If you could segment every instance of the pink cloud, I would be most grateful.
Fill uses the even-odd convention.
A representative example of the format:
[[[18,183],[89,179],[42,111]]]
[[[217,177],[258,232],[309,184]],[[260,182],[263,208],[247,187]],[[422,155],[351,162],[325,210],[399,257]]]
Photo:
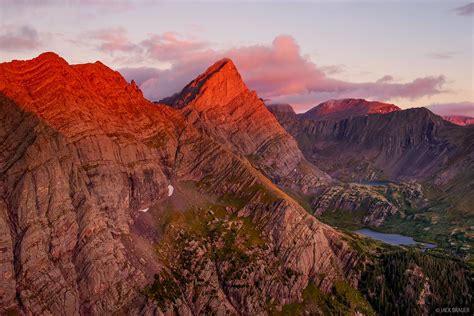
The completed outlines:
[[[257,91],[262,97],[271,98],[286,96],[295,94],[300,95],[330,95],[334,97],[362,97],[386,100],[392,98],[400,98],[414,99],[424,96],[437,94],[442,92],[442,87],[445,82],[444,76],[418,78],[406,83],[394,83],[392,76],[387,75],[375,82],[355,83],[330,78],[323,70],[311,61],[308,57],[301,54],[300,49],[295,40],[291,36],[281,35],[275,38],[271,46],[255,46],[243,47],[230,50],[225,54],[233,59],[249,86]]]
[[[130,53],[141,50],[140,46],[137,45],[131,42],[128,37],[127,32],[124,28],[119,27],[117,28],[111,28],[98,30],[90,32],[84,34],[84,37],[99,42],[97,49],[104,52],[112,54],[116,52],[121,52]]]
[[[443,52],[433,52],[426,54],[427,57],[433,59],[441,60],[452,59],[456,54],[457,56],[458,52],[450,51],[445,51]]]
[[[387,75],[376,81],[357,83],[331,78],[330,68],[316,65],[307,55],[302,54],[301,50],[294,38],[288,35],[280,35],[275,38],[270,45],[254,45],[237,47],[222,51],[214,50],[208,42],[185,38],[175,33],[168,32],[160,35],[153,35],[138,44],[141,48],[143,58],[156,61],[168,62],[172,68],[164,70],[144,68],[124,68],[120,70],[127,79],[137,81],[147,97],[156,100],[160,99],[178,91],[191,80],[219,58],[228,57],[232,59],[241,73],[248,86],[256,91],[263,98],[281,102],[287,102],[306,107],[332,98],[355,97],[383,100],[388,100],[392,98],[405,98],[411,100],[444,92],[443,87],[446,80],[443,75],[417,78],[405,83],[394,82],[393,76]],[[334,66],[333,70],[337,71],[340,67]]]
[[[299,47],[296,42],[291,36],[285,35],[280,35],[275,38],[270,46],[265,46],[259,45],[235,48],[224,53],[234,61],[249,86],[258,91],[258,93],[265,97],[272,97],[290,94],[307,92],[314,83],[323,81],[326,76],[324,72],[316,67],[316,65],[310,61],[308,57],[301,55]]]
[[[0,35],[0,49],[7,51],[13,51],[28,50],[37,48],[41,46],[41,42],[39,33],[33,28],[29,26],[25,25],[23,26],[8,26],[3,28],[3,32]]]
[[[205,42],[198,41],[190,39],[186,39],[174,32],[166,32],[160,35],[154,34],[140,43],[149,58],[170,62],[174,64],[183,62],[187,59],[199,59],[200,56],[205,56],[210,53],[215,53],[210,49],[208,48],[209,44]]]

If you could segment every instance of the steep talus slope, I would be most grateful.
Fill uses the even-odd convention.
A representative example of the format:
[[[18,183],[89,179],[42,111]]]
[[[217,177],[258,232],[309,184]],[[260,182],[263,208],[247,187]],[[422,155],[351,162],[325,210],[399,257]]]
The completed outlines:
[[[401,110],[396,105],[373,101],[369,101],[362,99],[340,99],[338,100],[330,100],[322,103],[314,107],[301,115],[302,117],[315,120],[339,120],[351,117],[362,116],[373,114],[383,114]]]
[[[232,61],[228,59],[223,59],[212,66],[190,83],[179,93],[160,102],[180,109],[189,122],[193,124],[203,133],[210,136],[218,142],[227,146],[237,153],[242,154],[252,159],[261,170],[276,182],[289,186],[294,186],[294,182],[305,191],[329,181],[329,177],[312,165],[306,162],[295,141],[281,126],[254,91],[250,91],[246,86]],[[296,179],[291,182],[287,179]]]
[[[106,314],[116,312],[140,313],[157,312],[164,308],[183,314],[192,314],[201,308],[214,312],[261,313],[273,306],[277,308],[300,299],[304,288],[312,283],[327,292],[338,279],[356,286],[358,257],[335,230],[317,221],[252,165],[246,156],[262,153],[269,167],[277,160],[275,143],[288,149],[293,158],[302,157],[294,141],[265,110],[249,107],[247,102],[258,100],[254,94],[244,92],[240,98],[233,97],[226,109],[216,109],[219,118],[233,123],[220,125],[213,111],[196,112],[198,117],[192,119],[193,112],[186,109],[191,103],[198,107],[212,99],[203,92],[204,99],[196,98],[181,110],[147,102],[134,84],[128,84],[120,75],[101,64],[69,65],[57,55],[48,52],[30,61],[0,64],[0,168],[0,258],[3,280],[0,287],[0,300],[3,311],[9,308],[32,314]],[[163,208],[173,199],[169,185],[182,192],[188,183],[193,183],[195,195],[207,202],[198,209],[167,210],[183,221],[161,222]],[[155,274],[168,282],[179,282],[177,298],[166,295],[143,295],[143,290],[153,282]],[[275,135],[267,135],[272,141],[265,140],[262,135],[269,132],[247,122],[254,114],[278,131]],[[199,286],[198,264],[188,268],[189,275],[178,266],[179,262],[208,264],[203,271],[209,282]],[[177,252],[177,267],[165,260],[169,248]],[[198,237],[209,256],[193,250]],[[235,134],[234,123],[248,132],[241,137]],[[248,265],[235,265],[237,258],[248,260]],[[176,280],[167,275],[177,271],[183,275]],[[228,224],[245,225],[245,230],[236,230]],[[289,160],[283,163],[287,168],[294,163]],[[207,289],[217,296],[205,296]],[[224,249],[225,257],[214,249]],[[249,266],[255,273],[244,273]],[[201,226],[199,219],[210,221]]]

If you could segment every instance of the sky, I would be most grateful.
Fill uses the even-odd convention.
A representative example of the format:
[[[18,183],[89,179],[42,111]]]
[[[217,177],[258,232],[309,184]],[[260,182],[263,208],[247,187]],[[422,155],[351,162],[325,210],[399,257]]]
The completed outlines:
[[[355,97],[394,103],[403,108],[433,105],[437,108],[453,109],[453,114],[474,114],[474,36],[474,1],[355,1],[223,1],[81,0],[1,0],[0,5],[0,63],[16,59],[30,59],[46,51],[54,51],[71,63],[84,63],[99,60],[122,73],[127,80],[135,80],[148,99],[157,100],[173,94],[220,58],[228,57],[233,60],[247,85],[270,103],[283,102],[292,104],[299,113],[329,99]]]

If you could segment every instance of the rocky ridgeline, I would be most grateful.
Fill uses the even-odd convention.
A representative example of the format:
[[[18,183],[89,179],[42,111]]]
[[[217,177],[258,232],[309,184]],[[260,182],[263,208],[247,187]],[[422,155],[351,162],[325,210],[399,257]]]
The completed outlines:
[[[473,117],[465,116],[453,115],[449,115],[451,116],[443,116],[443,119],[457,125],[463,126],[474,125],[474,119]]]
[[[309,190],[330,178],[306,162],[293,139],[283,130],[254,93],[246,89],[232,63],[227,60],[219,62],[197,79],[177,103],[179,109],[154,104],[144,99],[138,88],[102,64],[69,65],[57,55],[48,52],[32,60],[0,64],[0,259],[1,265],[0,304],[2,311],[13,310],[28,314],[62,314],[159,313],[164,309],[192,313],[206,308],[213,312],[264,313],[266,305],[252,293],[261,293],[277,309],[283,305],[300,299],[304,288],[313,282],[326,292],[336,280],[344,280],[354,286],[357,282],[357,256],[335,230],[319,222],[264,176],[302,188],[305,184]],[[193,230],[176,231],[170,226],[161,234],[155,233],[159,206],[166,207],[170,185],[180,186],[188,182],[203,184],[198,194],[202,199],[213,196],[225,213],[215,223],[212,217],[204,226],[211,230],[223,227],[210,237],[200,235],[195,244]],[[260,235],[243,249],[248,233],[236,236],[231,255],[240,254],[239,249],[252,259],[248,265],[235,265],[233,274],[229,272],[235,258],[217,257],[215,253],[244,220],[249,230],[257,230]],[[161,277],[174,270],[182,272],[186,280],[179,284],[179,302],[175,296],[145,296],[142,291],[155,282],[155,274]],[[157,241],[171,235],[169,246],[175,246],[177,262],[170,265],[157,251]],[[210,302],[204,302],[205,292],[194,302],[193,293],[201,290],[199,277],[210,281],[205,288],[217,292]],[[181,257],[206,268],[193,267],[188,273],[180,270]],[[296,173],[302,178],[295,183],[290,177]],[[243,281],[236,282],[231,275],[242,275]],[[254,284],[259,279],[265,291]],[[146,229],[140,229],[138,223],[146,223]],[[175,276],[166,282],[176,282]]]
[[[305,118],[319,121],[330,120],[339,120],[351,117],[364,116],[371,114],[384,114],[402,110],[398,106],[391,104],[384,103],[376,101],[369,101],[362,99],[341,99],[337,100],[330,100],[322,103],[300,115]]]

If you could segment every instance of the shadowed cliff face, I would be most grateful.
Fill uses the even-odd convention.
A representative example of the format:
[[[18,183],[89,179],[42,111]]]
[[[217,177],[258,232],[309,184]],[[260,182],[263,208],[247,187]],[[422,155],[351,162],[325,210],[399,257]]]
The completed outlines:
[[[300,147],[308,159],[322,167],[325,171],[336,177],[349,180],[374,179],[399,180],[403,179],[422,180],[431,178],[449,166],[455,157],[460,156],[469,157],[469,147],[464,146],[464,140],[468,140],[470,129],[456,126],[447,122],[440,117],[423,108],[416,108],[384,114],[373,114],[366,116],[358,116],[341,119],[315,120],[306,118],[306,114],[293,116],[275,110],[276,116],[280,122],[298,141]]]
[[[138,313],[159,312],[165,308],[176,313],[213,312],[261,313],[271,307],[277,307],[298,300],[309,282],[328,292],[336,280],[344,280],[355,285],[357,257],[338,232],[309,215],[291,198],[271,182],[264,174],[287,184],[290,175],[307,165],[293,138],[286,133],[253,92],[247,91],[230,60],[221,61],[196,80],[176,109],[163,105],[155,105],[144,99],[138,88],[102,64],[69,65],[57,55],[48,52],[32,60],[0,64],[0,246],[2,281],[0,287],[0,306],[34,314],[104,314],[116,312]],[[164,282],[175,284],[176,296],[143,295],[143,289],[154,282],[155,273]],[[328,177],[311,166],[308,172],[310,179],[302,175],[295,185],[300,188]],[[220,256],[214,249],[225,249],[229,256]],[[235,265],[236,258],[246,258],[246,264]],[[202,242],[203,250],[195,248],[195,240]],[[245,230],[237,230],[234,226],[244,225]],[[184,263],[190,274],[182,270]]]

